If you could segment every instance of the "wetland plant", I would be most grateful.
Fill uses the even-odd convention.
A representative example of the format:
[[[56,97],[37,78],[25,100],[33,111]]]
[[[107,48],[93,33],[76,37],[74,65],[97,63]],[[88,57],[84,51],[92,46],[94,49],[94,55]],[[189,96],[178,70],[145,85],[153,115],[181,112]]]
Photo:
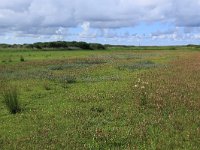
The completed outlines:
[[[21,111],[21,109],[19,101],[19,94],[16,87],[14,87],[8,86],[10,87],[6,87],[3,91],[3,99],[5,104],[7,108],[11,114],[15,114]]]
[[[20,61],[22,62],[26,61],[25,60],[23,56],[20,56]]]

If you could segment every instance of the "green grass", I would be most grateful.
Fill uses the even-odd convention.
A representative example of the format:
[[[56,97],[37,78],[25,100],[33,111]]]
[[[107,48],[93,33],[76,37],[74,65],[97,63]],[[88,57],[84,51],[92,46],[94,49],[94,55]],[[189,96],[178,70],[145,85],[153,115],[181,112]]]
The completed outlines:
[[[16,87],[13,87],[9,85],[9,86],[4,87],[3,94],[2,92],[3,98],[3,104],[4,102],[7,108],[11,114],[15,114],[21,111],[21,109],[19,99],[19,95],[17,90]]]
[[[159,50],[157,47],[145,47],[145,50],[132,47],[123,49],[113,48],[105,51],[60,51],[2,50],[0,52],[0,91],[4,91],[5,83],[11,82],[14,87],[16,86],[20,93],[17,98],[20,102],[23,111],[12,115],[4,102],[5,98],[2,94],[0,98],[0,149],[4,150],[13,149],[102,149],[199,149],[200,127],[200,103],[199,99],[200,95],[200,68],[199,64],[200,52],[180,47],[176,47],[176,51],[169,47],[165,47]],[[19,61],[22,55],[25,61]]]

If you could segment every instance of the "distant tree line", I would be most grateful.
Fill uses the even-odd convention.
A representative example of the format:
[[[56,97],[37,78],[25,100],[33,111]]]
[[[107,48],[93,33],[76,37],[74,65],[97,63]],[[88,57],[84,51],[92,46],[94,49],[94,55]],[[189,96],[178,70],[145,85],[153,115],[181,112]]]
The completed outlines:
[[[64,41],[57,41],[53,42],[39,42],[32,44],[0,44],[0,48],[23,48],[40,49],[66,49],[71,50],[75,49],[94,50],[105,49],[107,48],[103,45],[98,43],[92,43],[80,42],[74,41],[70,42]]]
[[[187,47],[198,48],[200,48],[200,45],[190,44],[188,44]]]

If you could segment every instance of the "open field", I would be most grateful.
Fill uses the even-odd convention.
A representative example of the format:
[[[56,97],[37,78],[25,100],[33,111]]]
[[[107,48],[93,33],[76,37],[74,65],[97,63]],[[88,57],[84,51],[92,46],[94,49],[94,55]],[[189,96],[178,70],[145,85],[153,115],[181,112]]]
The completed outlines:
[[[114,48],[109,50],[100,50],[94,51],[90,50],[68,51],[45,51],[23,50],[0,50],[0,88],[2,94],[8,87],[16,88],[20,105],[20,111],[15,114],[11,114],[7,108],[4,101],[4,97],[1,93],[0,102],[0,150],[17,149],[96,149],[186,149],[200,149],[200,51],[184,48],[156,50],[130,50],[132,49],[116,50]]]

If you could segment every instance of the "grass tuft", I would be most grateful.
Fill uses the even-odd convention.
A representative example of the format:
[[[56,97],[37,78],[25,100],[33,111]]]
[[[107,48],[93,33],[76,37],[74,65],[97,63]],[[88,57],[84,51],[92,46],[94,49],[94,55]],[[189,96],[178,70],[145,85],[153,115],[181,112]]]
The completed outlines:
[[[20,56],[20,61],[22,62],[26,61],[25,60],[23,56]]]
[[[70,76],[64,75],[66,76],[60,77],[60,82],[63,83],[70,83],[68,84],[76,83],[76,77],[72,76]]]
[[[19,101],[19,95],[17,90],[16,87],[14,87],[8,86],[10,87],[6,87],[3,91],[3,99],[5,104],[7,108],[11,114],[15,114],[21,111],[21,109]]]
[[[46,91],[51,90],[51,86],[50,85],[46,80],[43,85],[45,90],[48,90]]]
[[[93,112],[101,113],[104,112],[104,108],[100,107],[92,107],[90,110]]]

